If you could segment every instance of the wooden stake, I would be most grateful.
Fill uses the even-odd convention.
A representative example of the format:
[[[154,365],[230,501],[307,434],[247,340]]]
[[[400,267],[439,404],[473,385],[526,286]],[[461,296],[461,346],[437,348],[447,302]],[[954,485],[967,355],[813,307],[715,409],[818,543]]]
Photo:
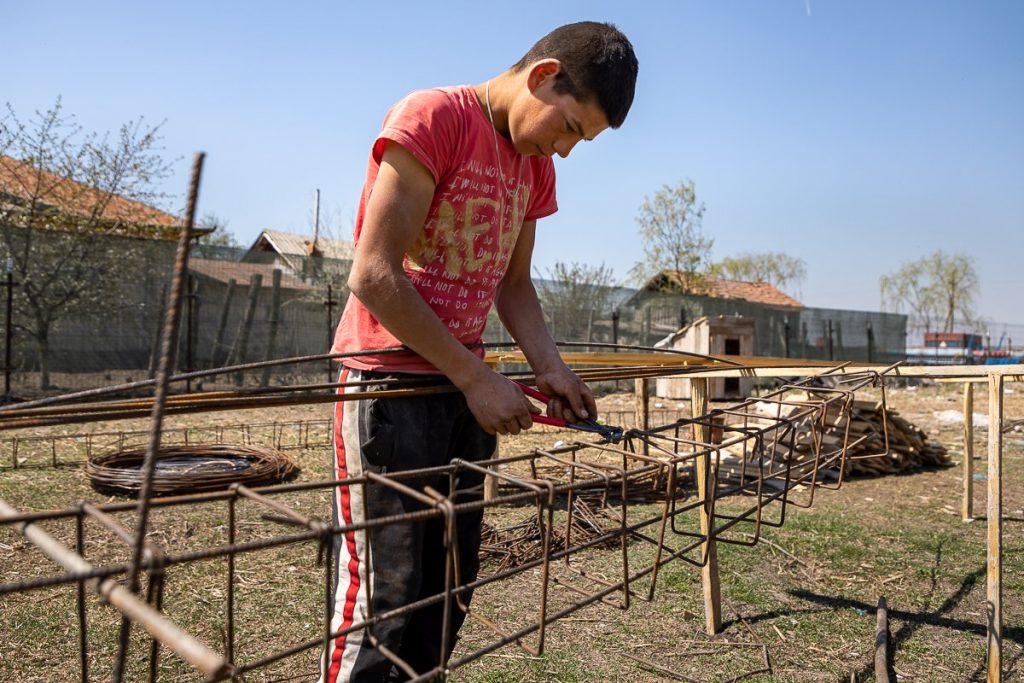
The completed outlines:
[[[229,364],[240,364],[245,362],[246,352],[257,302],[262,285],[262,274],[256,273],[250,276],[249,291],[249,301],[237,336],[229,358]],[[235,384],[241,385],[243,376],[240,372],[235,374]]]
[[[223,306],[219,317],[211,352],[211,362],[210,367],[219,367],[225,359],[226,354],[222,354],[222,349],[224,346],[224,339],[231,308],[231,304],[237,282],[234,278],[230,278],[227,284]]]
[[[650,427],[649,410],[649,401],[648,396],[649,380],[645,378],[637,378],[634,385],[635,395],[635,419],[637,428],[646,431]],[[643,441],[643,455],[649,455],[649,447],[646,441]]]
[[[876,683],[890,683],[888,664],[889,640],[888,613],[887,604],[884,597],[880,597],[877,610],[875,653],[874,662]]]
[[[988,657],[987,674],[987,683],[1002,683],[1002,620],[1001,615],[1002,591],[1002,478],[1003,375],[991,374],[989,378],[988,471],[987,530],[987,608],[988,620],[987,653]]]
[[[499,481],[497,477],[490,475],[486,475],[484,486],[484,501],[489,502],[497,497],[499,489]],[[499,456],[500,448],[500,436],[496,436],[495,447],[491,458],[496,460]],[[498,466],[496,465],[491,469],[498,470]]]
[[[974,445],[973,414],[973,384],[967,381],[964,385],[963,407],[964,429],[963,493],[962,508],[962,519],[966,522],[973,521],[973,467]]]
[[[276,340],[280,319],[281,282],[282,276],[282,271],[278,268],[274,268],[272,275],[272,289],[269,328],[265,355],[264,360],[270,360],[274,358],[276,344]],[[261,378],[261,386],[265,387],[269,385],[271,366],[266,366],[263,371]]]
[[[714,482],[710,477],[710,453],[706,453],[697,459],[697,481],[699,494],[702,500],[706,501],[700,512],[701,533],[708,538],[701,551],[707,555],[707,563],[701,568],[701,574],[706,622],[706,630],[709,635],[716,635],[721,629],[721,598],[716,546],[714,540],[710,538],[713,522],[710,513],[710,499]],[[709,408],[707,379],[697,378],[690,380],[691,413],[694,418],[705,415]],[[706,425],[694,425],[694,440],[707,443],[711,432]]]
[[[635,415],[636,425],[638,429],[645,430],[649,429],[649,403],[648,396],[649,380],[645,378],[638,378],[634,380],[635,384]]]

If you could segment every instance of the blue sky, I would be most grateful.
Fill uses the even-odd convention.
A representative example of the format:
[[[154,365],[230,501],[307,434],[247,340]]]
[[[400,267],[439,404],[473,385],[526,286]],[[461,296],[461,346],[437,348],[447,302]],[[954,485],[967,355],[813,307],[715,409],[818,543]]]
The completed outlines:
[[[871,310],[879,308],[878,277],[938,248],[972,255],[982,283],[978,311],[995,322],[1024,322],[1024,2],[758,0],[754,1],[435,3],[178,2],[174,3],[57,2],[33,3],[0,0],[7,65],[0,74],[0,101],[8,101],[24,120],[59,96],[87,130],[109,130],[140,115],[163,124],[165,153],[178,161],[166,189],[182,202],[189,159],[197,149],[208,153],[199,211],[220,215],[244,244],[265,227],[306,232],[315,187],[343,238],[349,235],[370,144],[389,105],[416,87],[482,82],[517,60],[533,41],[558,24],[585,19],[613,21],[631,38],[641,63],[636,102],[625,124],[557,161],[560,212],[540,223],[535,263],[542,273],[558,260],[605,264],[621,279],[643,254],[634,219],[645,194],[690,177],[707,208],[704,224],[718,258],[749,251],[784,251],[808,262],[800,298],[808,305]]]

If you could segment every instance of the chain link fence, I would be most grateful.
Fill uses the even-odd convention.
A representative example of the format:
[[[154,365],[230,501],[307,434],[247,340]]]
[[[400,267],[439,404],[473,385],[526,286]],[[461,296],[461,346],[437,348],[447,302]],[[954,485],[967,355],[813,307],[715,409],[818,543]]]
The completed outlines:
[[[742,300],[650,292],[627,288],[609,288],[607,294],[599,298],[607,303],[602,310],[591,310],[585,305],[573,306],[562,298],[557,307],[545,306],[549,324],[556,338],[571,341],[611,342],[652,346],[686,325],[704,316],[742,316],[755,322],[753,355],[810,359],[894,362],[905,357],[906,327],[907,317],[901,314],[814,308],[790,308],[760,304]],[[491,326],[493,341],[503,341],[508,338],[504,330]]]
[[[174,256],[175,243],[133,238],[34,231],[0,225],[0,263],[15,263],[8,275],[12,323],[10,385],[12,394],[19,397],[102,386],[153,377],[158,359],[160,335]],[[184,372],[271,359],[319,354],[327,350],[348,293],[346,282],[351,262],[197,244],[193,247],[176,370]],[[553,335],[560,340],[652,345],[702,316],[739,315],[755,321],[754,355],[814,359],[891,362],[905,358],[908,336],[906,315],[813,308],[774,307],[740,300],[657,293],[613,286],[570,296],[545,282],[538,285]],[[193,389],[325,380],[334,376],[331,364],[324,361],[202,380],[192,385]],[[485,340],[505,343],[511,338],[492,312]],[[1024,340],[1024,327],[991,325],[992,334]]]
[[[155,373],[176,244],[164,241],[29,230],[0,225],[0,265],[8,263],[11,321],[10,376],[11,394],[20,397],[94,387],[151,378]],[[285,357],[324,353],[345,299],[350,262],[201,245],[192,246],[177,358],[177,371],[183,372]],[[204,380],[206,386],[280,383],[301,378],[324,380],[330,371],[327,361],[313,365],[284,367]]]

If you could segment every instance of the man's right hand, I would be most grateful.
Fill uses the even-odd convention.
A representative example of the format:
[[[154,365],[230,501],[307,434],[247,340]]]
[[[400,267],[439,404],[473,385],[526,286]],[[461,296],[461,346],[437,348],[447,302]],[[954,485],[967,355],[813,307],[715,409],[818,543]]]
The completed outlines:
[[[531,415],[542,412],[522,393],[520,388],[507,378],[482,365],[481,370],[465,385],[460,387],[466,397],[469,408],[483,429],[489,433],[502,435],[517,434],[524,429],[529,429],[533,423]]]

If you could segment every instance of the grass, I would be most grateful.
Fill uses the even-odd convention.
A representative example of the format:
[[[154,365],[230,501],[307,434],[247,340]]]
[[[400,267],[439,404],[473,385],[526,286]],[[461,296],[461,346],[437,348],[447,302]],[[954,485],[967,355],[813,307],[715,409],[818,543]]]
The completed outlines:
[[[812,681],[871,680],[876,604],[882,594],[888,599],[896,669],[906,681],[985,680],[985,521],[964,524],[959,517],[960,474],[957,468],[847,482],[840,491],[817,491],[813,509],[789,509],[783,528],[762,528],[762,543],[754,547],[718,544],[725,628],[712,640],[704,634],[703,601],[698,569],[677,561],[662,568],[653,603],[635,597],[628,611],[597,605],[577,611],[549,628],[544,656],[537,658],[509,645],[454,671],[453,682],[612,681],[669,681],[672,672],[700,680],[724,682],[760,666],[759,642],[769,646],[775,676],[753,675],[743,681]],[[324,571],[316,565],[312,542],[238,557],[238,653],[243,662],[320,635]],[[0,679],[24,681],[55,681],[54,664],[59,661],[70,679],[78,676],[73,586],[0,596]],[[1005,442],[1003,607],[1005,680],[1024,680],[1024,552],[1024,481],[1024,441],[1008,434]],[[224,642],[225,561],[211,560],[169,569],[164,607],[171,618],[217,650]],[[64,507],[79,499],[110,501],[92,490],[78,469],[39,467],[0,470],[0,497],[23,510]],[[176,553],[219,545],[227,537],[224,504],[153,512],[153,539]],[[537,616],[539,576],[531,572],[478,591],[474,606],[509,628],[524,626]],[[931,412],[954,406],[959,394],[948,387],[895,392],[890,398],[905,417],[928,428],[959,457],[959,429],[930,423]],[[94,680],[109,678],[119,619],[115,612],[89,597],[91,671]],[[0,529],[0,582],[54,573],[55,567],[8,529]],[[317,648],[246,678],[258,682],[303,674],[315,680]],[[281,533],[283,528],[261,520],[254,505],[239,505],[239,538],[254,539]],[[87,556],[98,561],[124,561],[124,547],[93,526],[87,534]],[[294,452],[302,469],[300,482],[328,477],[329,452],[321,448]],[[290,495],[285,500],[307,514],[329,517],[329,501],[322,491]],[[603,550],[578,558],[592,572],[614,578],[620,559],[616,552]],[[507,440],[503,454],[551,445],[561,435],[539,432]],[[196,673],[167,653],[160,658],[162,681],[194,681]],[[496,637],[477,624],[467,624],[457,657]],[[135,628],[129,680],[144,680],[146,644]],[[651,546],[634,541],[628,550],[636,567],[650,560]],[[49,523],[44,526],[66,543],[74,543],[73,524]],[[494,511],[488,521],[506,525],[525,513],[522,509]],[[563,587],[551,588],[551,606],[568,605],[575,595]],[[279,419],[316,419],[323,408],[284,412]],[[1006,418],[1020,417],[1024,397],[1008,396]],[[267,421],[267,410],[255,415],[233,415],[228,421]],[[984,512],[984,480],[977,481],[976,510]],[[722,500],[722,510],[738,510],[750,501]],[[632,515],[653,515],[656,506],[635,506]],[[215,424],[222,416],[195,416],[196,424]],[[983,456],[985,433],[980,432],[976,449]],[[986,410],[984,396],[976,398],[976,411]],[[647,581],[640,581],[637,592],[646,594]],[[132,513],[117,515],[128,526]],[[983,459],[974,471],[984,473]]]

